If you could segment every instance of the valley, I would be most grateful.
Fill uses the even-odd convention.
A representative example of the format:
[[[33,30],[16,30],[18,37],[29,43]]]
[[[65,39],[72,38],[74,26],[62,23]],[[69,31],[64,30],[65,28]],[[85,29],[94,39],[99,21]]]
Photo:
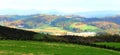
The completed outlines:
[[[120,55],[120,6],[120,0],[1,0],[0,3],[0,55]]]
[[[50,34],[55,35],[66,35],[66,33],[73,33],[75,35],[78,33],[83,33],[92,32],[90,33],[95,32],[96,34],[101,33],[117,34],[119,34],[120,30],[120,24],[119,22],[120,18],[119,18],[120,16],[119,15],[107,17],[97,18],[89,18],[83,17],[79,15],[57,15],[41,14],[36,14],[32,15],[23,15],[25,16],[21,15],[1,15],[0,18],[0,24],[3,26],[7,26],[13,28],[23,29],[33,31],[38,32],[42,33],[41,32]],[[92,36],[91,34],[90,36]],[[116,19],[118,20],[115,20]]]

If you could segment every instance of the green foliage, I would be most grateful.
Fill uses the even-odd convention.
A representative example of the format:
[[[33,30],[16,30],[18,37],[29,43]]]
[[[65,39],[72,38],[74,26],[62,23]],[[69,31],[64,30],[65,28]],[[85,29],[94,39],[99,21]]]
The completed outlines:
[[[6,39],[17,40],[32,40],[34,35],[37,34],[38,34],[38,33],[30,31],[23,30],[12,28],[0,26],[0,36],[2,36],[2,39]]]
[[[45,36],[45,34],[41,33],[39,34],[35,34],[33,38],[35,40],[43,40]]]

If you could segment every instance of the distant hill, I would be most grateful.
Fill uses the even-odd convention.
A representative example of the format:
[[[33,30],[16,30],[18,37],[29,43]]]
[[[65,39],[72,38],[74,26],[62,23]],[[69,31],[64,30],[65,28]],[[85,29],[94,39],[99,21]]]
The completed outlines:
[[[114,34],[118,33],[117,34],[120,32],[120,16],[118,15],[105,17],[99,18],[95,17],[97,18],[93,17],[89,18],[78,15],[57,15],[41,14],[36,14],[32,15],[1,15],[0,18],[0,24],[4,26],[7,26],[15,28],[28,29],[33,29],[31,30],[38,29],[36,30],[40,32],[42,29],[42,32],[48,32],[56,30],[56,31],[60,31],[60,32],[64,30],[64,32],[76,32],[74,33],[79,32],[103,32],[112,33],[110,32],[115,31]],[[48,27],[50,27],[51,30],[50,31]],[[43,31],[43,30],[47,30],[48,31]]]
[[[0,9],[0,15],[17,15],[15,14],[20,15],[25,15],[38,14],[40,13],[43,14],[56,15],[63,15],[70,14],[65,12],[64,12],[53,9],[47,10],[37,10],[33,9],[29,10],[21,10],[17,9],[19,10],[13,9]]]
[[[74,14],[83,16],[88,17],[90,18],[91,17],[96,17],[100,18],[105,17],[114,16],[120,14],[120,11],[115,11],[109,10],[106,10],[102,11],[94,11],[82,12],[77,12]]]

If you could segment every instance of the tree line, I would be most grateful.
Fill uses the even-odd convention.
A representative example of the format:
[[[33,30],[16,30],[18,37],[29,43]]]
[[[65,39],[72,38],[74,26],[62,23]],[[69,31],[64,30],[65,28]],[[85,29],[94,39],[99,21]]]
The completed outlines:
[[[105,45],[101,45],[93,44],[95,42],[120,42],[120,36],[118,35],[109,35],[111,34],[98,35],[93,37],[89,37],[75,36],[68,35],[60,36],[55,36],[47,34],[42,33],[38,33],[30,31],[23,30],[12,28],[0,26],[0,40],[27,40],[36,41],[40,41],[55,42],[62,42],[67,43],[80,44],[90,46],[96,47],[109,49],[116,50],[120,51],[120,48],[110,47]]]

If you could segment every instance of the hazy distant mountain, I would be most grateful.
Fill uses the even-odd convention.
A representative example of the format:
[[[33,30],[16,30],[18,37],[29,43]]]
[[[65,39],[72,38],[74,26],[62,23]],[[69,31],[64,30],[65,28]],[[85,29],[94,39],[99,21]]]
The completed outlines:
[[[9,9],[1,9],[0,11],[0,15],[28,15],[40,13],[40,11],[36,10],[21,10]]]
[[[88,12],[78,12],[74,14],[79,15],[86,17],[95,17],[99,18],[103,17],[114,16],[120,14],[120,11],[92,11]]]
[[[33,10],[35,9],[31,10],[21,10],[9,9],[1,9],[0,11],[0,15],[26,15],[37,14],[41,13],[39,14],[43,14],[56,15],[64,15],[68,13],[66,13],[61,11],[53,10],[55,9],[51,10]]]
[[[0,11],[0,15],[25,15],[38,14],[43,14],[56,15],[72,15],[70,14],[74,15],[78,15],[86,17],[95,17],[99,18],[104,17],[112,16],[120,14],[120,11],[107,11],[109,10],[105,11],[94,11],[82,12],[78,12],[80,11],[71,13],[65,12],[64,12],[57,10],[53,9],[49,10],[34,10],[36,9],[28,10],[22,10],[8,9],[1,9]]]

